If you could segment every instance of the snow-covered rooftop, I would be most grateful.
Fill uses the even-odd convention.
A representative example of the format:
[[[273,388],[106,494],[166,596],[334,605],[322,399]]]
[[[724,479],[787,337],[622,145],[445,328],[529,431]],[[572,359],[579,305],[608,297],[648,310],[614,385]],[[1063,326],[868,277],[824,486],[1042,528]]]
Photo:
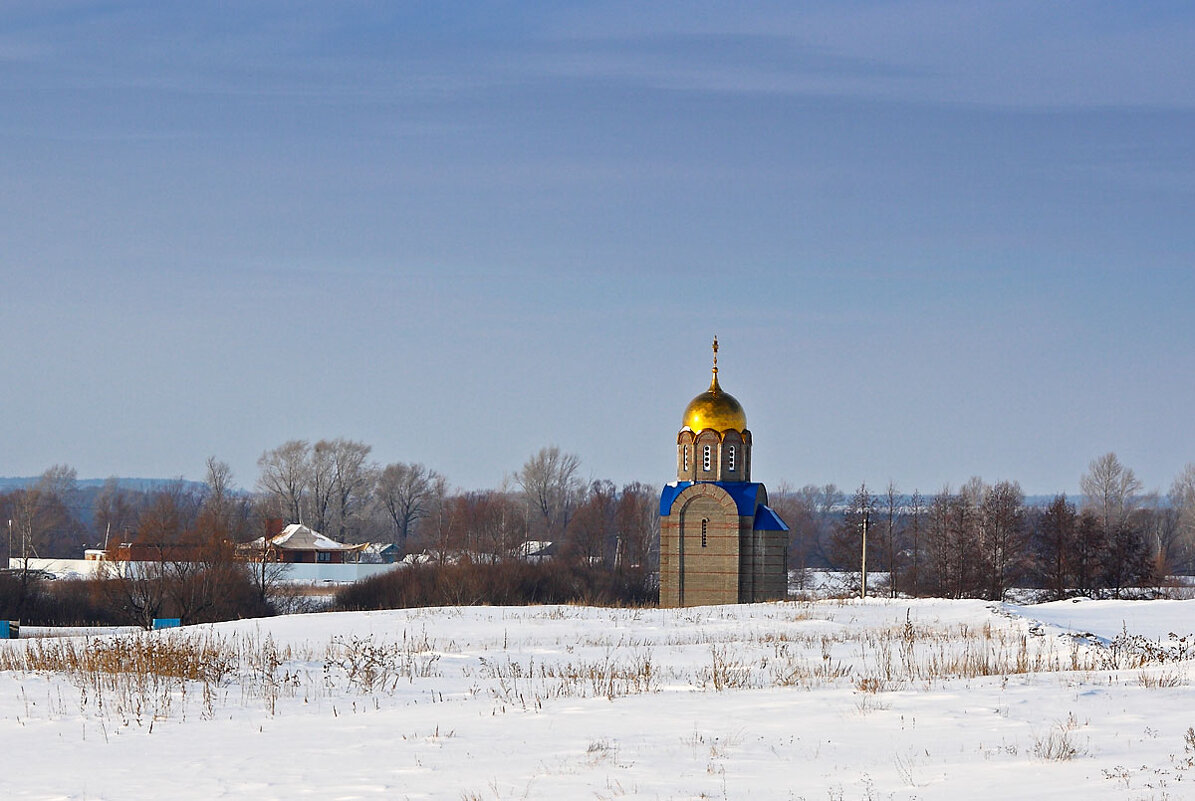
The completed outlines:
[[[364,546],[340,543],[302,524],[292,524],[285,527],[281,533],[271,538],[270,543],[275,547],[287,550],[313,550],[322,551],[359,550]],[[260,537],[255,544],[262,544]]]

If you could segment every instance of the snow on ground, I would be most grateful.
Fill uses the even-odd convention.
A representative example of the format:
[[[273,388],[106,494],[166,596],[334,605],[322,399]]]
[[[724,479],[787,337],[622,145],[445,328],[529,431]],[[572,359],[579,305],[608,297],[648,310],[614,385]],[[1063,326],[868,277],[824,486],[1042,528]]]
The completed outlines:
[[[1125,632],[1153,639],[1167,639],[1172,632],[1181,636],[1195,631],[1195,606],[1192,601],[1159,600],[1147,602],[1128,600],[1093,601],[1085,597],[1021,607],[1008,607],[1017,614],[1049,626],[1052,630],[1092,635],[1106,642]]]
[[[0,671],[0,748],[6,756],[0,796],[9,799],[802,799],[1195,799],[1195,711],[1191,707],[1191,661],[1172,647],[1143,667],[1131,651],[1106,646],[1124,632],[1163,639],[1195,630],[1195,602],[1065,602],[1021,607],[973,601],[868,599],[663,610],[571,607],[455,608],[303,615],[131,635],[0,643],[0,660],[16,660],[64,646],[86,653],[118,653],[117,665],[133,661],[131,648],[187,646],[234,658],[205,680],[177,681],[66,670]]]

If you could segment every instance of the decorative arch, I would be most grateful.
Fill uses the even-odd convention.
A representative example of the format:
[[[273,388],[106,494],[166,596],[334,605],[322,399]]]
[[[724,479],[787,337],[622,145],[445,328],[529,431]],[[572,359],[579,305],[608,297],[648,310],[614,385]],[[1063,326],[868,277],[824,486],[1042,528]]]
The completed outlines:
[[[737,602],[739,596],[740,572],[741,526],[738,507],[734,499],[725,489],[714,483],[697,483],[683,490],[674,501],[668,518],[670,587],[675,594],[669,601],[679,606]]]

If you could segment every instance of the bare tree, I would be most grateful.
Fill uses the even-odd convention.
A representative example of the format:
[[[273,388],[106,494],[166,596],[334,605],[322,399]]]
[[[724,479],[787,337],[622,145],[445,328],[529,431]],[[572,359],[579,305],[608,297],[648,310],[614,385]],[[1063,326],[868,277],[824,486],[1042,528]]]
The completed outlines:
[[[155,618],[159,618],[166,603],[165,583],[162,563],[149,561],[127,562],[104,561],[100,566],[98,589],[107,606],[123,613],[136,624],[147,630],[151,628]]]
[[[164,590],[175,614],[185,624],[214,621],[222,616],[216,611],[226,604],[232,590],[240,585],[249,586],[246,565],[234,559],[233,544],[221,538],[217,532],[204,529],[201,520],[199,529],[187,533],[185,543],[188,547],[163,563]]]
[[[906,561],[905,577],[903,584],[909,592],[918,593],[922,592],[922,575],[921,570],[923,565],[925,501],[919,490],[915,490],[911,499],[905,527],[905,533],[909,549],[909,557]]]
[[[1173,540],[1167,544],[1172,569],[1188,572],[1195,570],[1195,463],[1188,463],[1173,483],[1168,494],[1170,505],[1176,516],[1175,534]]]
[[[581,460],[575,455],[561,452],[557,445],[543,448],[528,460],[514,478],[523,491],[529,505],[543,524],[546,540],[559,541],[566,529],[570,518],[577,504],[581,483],[577,475]]]
[[[261,605],[275,605],[288,569],[285,563],[274,561],[271,551],[270,534],[275,533],[270,530],[268,510],[261,508],[262,502],[260,498],[250,502],[250,509],[247,515],[247,539],[251,539],[250,543],[241,545],[240,554],[249,573],[249,581],[254,595]],[[259,537],[251,537],[254,531],[261,532]]]
[[[48,526],[48,510],[46,500],[42,492],[34,486],[13,491],[7,499],[8,515],[10,562],[14,559],[21,559],[22,572],[27,573],[29,568],[28,559],[38,558],[38,547]]]
[[[451,493],[447,479],[438,473],[432,480],[429,502],[429,525],[420,530],[419,542],[435,561],[442,564],[448,562],[453,551],[462,546],[456,536],[458,529],[456,522],[457,510],[454,497]]]
[[[797,498],[810,512],[810,527],[806,533],[804,546],[807,564],[811,566],[831,567],[833,563],[832,553],[832,539],[839,522],[839,513],[846,501],[845,495],[832,483],[821,486],[807,485],[797,491]]]
[[[622,569],[650,569],[655,563],[653,548],[658,543],[659,521],[657,496],[654,488],[636,482],[623,487],[619,497],[615,518],[618,541],[616,564]]]
[[[34,485],[13,491],[6,499],[10,559],[19,559],[18,568],[21,574],[22,591],[28,587],[31,572],[30,559],[68,556],[77,551],[82,528],[71,512],[70,505],[75,501],[76,485],[74,469],[64,465],[55,465],[45,471]]]
[[[291,440],[272,450],[264,452],[257,462],[261,473],[258,483],[259,488],[274,500],[280,513],[291,522],[303,522],[304,500],[309,482],[309,460],[310,444],[304,440]]]
[[[1139,529],[1145,544],[1148,558],[1152,561],[1152,573],[1154,578],[1161,581],[1185,569],[1184,565],[1189,564],[1190,554],[1182,537],[1181,524],[1181,511],[1171,502],[1154,491],[1140,497],[1140,507],[1132,518]]]
[[[236,544],[250,539],[255,528],[257,512],[253,499],[245,494],[237,492],[233,482],[233,474],[228,464],[211,457],[207,460],[205,482],[206,486],[198,512],[194,528],[204,533],[203,539],[218,543]]]
[[[350,529],[358,522],[376,478],[376,467],[367,460],[372,447],[362,442],[339,438],[329,442],[323,441],[317,444],[315,449],[318,453],[324,445],[330,453],[331,462],[330,493],[338,536],[341,541],[347,541],[350,537]]]
[[[77,489],[77,471],[69,465],[62,464],[53,466],[44,471],[36,485],[39,490],[46,494],[60,499],[65,503],[71,501]]]
[[[1116,598],[1122,597],[1125,589],[1155,584],[1153,566],[1139,521],[1125,519],[1119,526],[1106,534],[1106,545],[1103,555],[1101,577],[1103,585],[1112,591]]]
[[[984,566],[986,574],[987,597],[992,600],[1002,600],[1008,589],[1021,578],[1027,565],[1026,559],[1027,533],[1025,522],[1024,495],[1018,482],[1001,481],[985,492],[980,505],[980,528],[984,554]]]
[[[470,559],[487,562],[497,562],[515,555],[526,538],[526,518],[525,505],[521,504],[518,498],[503,490],[484,490],[464,493],[456,496],[452,502],[454,508],[452,520],[457,532],[452,538],[461,545]]]
[[[95,532],[107,546],[110,535],[115,535],[118,541],[136,527],[137,519],[139,512],[137,500],[125,489],[121,487],[118,477],[109,477],[104,483],[93,504],[94,524]]]
[[[1096,584],[1113,590],[1118,598],[1125,588],[1153,582],[1153,564],[1145,541],[1143,521],[1138,513],[1142,506],[1142,482],[1137,479],[1133,471],[1121,463],[1115,453],[1110,452],[1090,462],[1089,471],[1080,478],[1080,486],[1084,494],[1084,510],[1092,515],[1098,523],[1103,547],[1100,557],[1100,567]]]
[[[951,527],[954,507],[959,500],[946,485],[942,490],[933,496],[929,505],[926,537],[927,565],[925,587],[928,594],[948,598],[957,586],[955,578],[958,571],[956,564],[956,553],[951,540]]]
[[[225,462],[219,460],[214,456],[210,456],[207,460],[205,466],[205,481],[207,489],[207,501],[217,506],[222,506],[230,496],[233,490],[231,467]]]
[[[435,494],[435,484],[439,474],[421,464],[396,463],[388,465],[378,473],[375,488],[375,496],[386,512],[393,524],[395,542],[404,550],[413,525],[428,514],[431,510]]]
[[[326,440],[321,440],[312,447],[309,456],[305,497],[307,501],[307,524],[319,532],[326,532],[328,525],[334,490],[334,471],[335,465],[334,444]]]
[[[1068,502],[1065,495],[1061,494],[1056,496],[1047,508],[1037,517],[1035,530],[1036,542],[1035,552],[1045,586],[1055,600],[1064,598],[1074,583],[1072,562],[1076,557],[1077,515],[1074,505]]]
[[[589,564],[612,562],[617,544],[615,516],[617,505],[617,490],[610,481],[593,481],[576,509],[570,524],[567,545],[567,555]]]
[[[903,528],[901,522],[899,490],[893,481],[889,481],[881,501],[879,526],[876,527],[878,548],[883,560],[881,567],[889,573],[888,586],[890,597],[896,598],[900,588],[899,581],[903,566],[901,557],[903,550]]]
[[[134,540],[134,558],[125,574],[110,576],[107,588],[142,625],[152,621],[151,614],[167,612],[187,623],[206,622],[225,618],[246,608],[244,602],[252,597],[248,566],[235,558],[233,537],[242,531],[245,516],[242,502],[231,492],[231,471],[222,463],[212,459],[209,463],[208,486],[205,493],[192,492],[180,480],[154,493],[141,517],[137,536]]]
[[[1097,515],[1105,532],[1110,533],[1123,527],[1132,513],[1138,506],[1138,496],[1143,488],[1142,482],[1137,479],[1133,471],[1121,463],[1115,453],[1110,452],[1090,462],[1088,471],[1080,478],[1080,487],[1084,495],[1083,509],[1092,511]]]
[[[955,494],[947,486],[930,501],[924,538],[927,563],[922,571],[925,591],[933,595],[952,598],[975,597],[986,592],[984,567],[985,556],[981,547],[980,520],[980,504],[987,491],[986,485],[979,478],[973,478]]]
[[[1101,567],[1104,556],[1108,549],[1108,539],[1100,520],[1091,510],[1080,512],[1076,525],[1075,537],[1069,554],[1070,572],[1075,591],[1090,597],[1096,597],[1102,584]]]
[[[862,580],[863,532],[866,525],[868,532],[866,547],[867,563],[874,568],[879,551],[876,545],[875,525],[878,521],[874,497],[863,483],[858,489],[841,516],[831,539],[830,555],[836,568],[849,574],[848,589],[853,591],[859,588]]]
[[[136,546],[163,555],[163,561],[175,550],[184,544],[186,533],[194,529],[202,504],[202,498],[190,490],[180,479],[165,485],[151,495],[140,517],[137,535],[133,541]]]
[[[185,560],[189,555],[184,542],[187,529],[194,523],[199,503],[179,480],[151,494],[140,517],[138,529],[133,540],[136,558],[129,561],[109,561],[102,565],[100,589],[110,606],[121,610],[136,623],[147,629],[151,627],[153,620],[162,614],[168,601],[168,584],[171,577],[170,562]]]
[[[237,539],[235,529],[237,529],[236,500],[233,493],[231,466],[213,456],[206,461],[206,474],[205,478],[206,492],[201,505],[200,513],[209,529],[219,532],[220,536],[230,540]]]
[[[361,442],[339,438],[331,440],[320,440],[312,446],[306,440],[292,440],[275,449],[264,453],[258,462],[261,473],[258,485],[274,502],[279,511],[293,522],[302,522],[319,531],[327,533],[334,525],[341,540],[348,538],[353,527],[360,522],[374,479],[374,466],[366,461],[372,447]]]
[[[47,514],[44,499],[37,489],[28,487],[13,491],[3,500],[8,526],[8,567],[16,570],[16,597],[13,601],[14,614],[20,619],[38,586],[37,573],[33,570],[30,560],[37,557],[37,547],[47,527],[46,520]]]

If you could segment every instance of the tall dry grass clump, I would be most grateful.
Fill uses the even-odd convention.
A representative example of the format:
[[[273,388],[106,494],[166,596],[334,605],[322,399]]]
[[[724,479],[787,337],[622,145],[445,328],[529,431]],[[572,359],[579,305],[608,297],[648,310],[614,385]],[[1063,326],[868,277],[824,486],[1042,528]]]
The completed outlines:
[[[240,654],[236,644],[226,639],[210,635],[165,637],[143,633],[110,638],[40,638],[28,640],[23,648],[0,651],[0,670],[61,673],[70,676],[101,678],[128,675],[141,675],[163,679],[173,679],[219,683],[239,664]]]

